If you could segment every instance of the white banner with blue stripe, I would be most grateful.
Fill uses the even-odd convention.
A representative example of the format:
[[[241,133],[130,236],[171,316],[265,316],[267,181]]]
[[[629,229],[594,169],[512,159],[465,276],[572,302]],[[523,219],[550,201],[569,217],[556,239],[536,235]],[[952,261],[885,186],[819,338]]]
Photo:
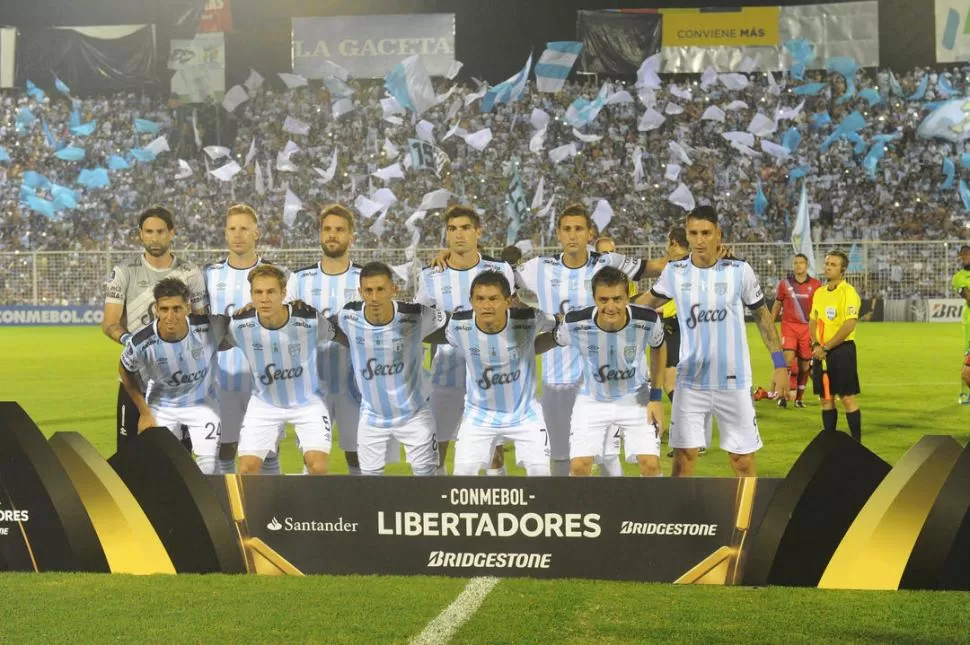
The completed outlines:
[[[582,42],[573,41],[547,42],[547,48],[541,56],[535,67],[535,73],[538,91],[542,92],[553,93],[560,91],[563,87],[567,78],[583,48]]]

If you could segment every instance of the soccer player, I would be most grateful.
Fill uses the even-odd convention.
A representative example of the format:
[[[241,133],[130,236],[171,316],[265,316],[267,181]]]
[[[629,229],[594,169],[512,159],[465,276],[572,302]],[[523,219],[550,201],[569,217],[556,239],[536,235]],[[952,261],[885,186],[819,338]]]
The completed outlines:
[[[803,396],[810,371],[812,354],[809,320],[814,295],[822,286],[821,282],[808,274],[809,261],[806,255],[800,253],[795,255],[792,261],[792,274],[780,281],[777,289],[776,298],[771,310],[772,320],[777,320],[779,311],[782,311],[781,340],[785,359],[790,368],[790,388],[796,390],[794,408],[804,408]],[[786,408],[788,402],[786,398],[778,398],[778,407]]]
[[[199,469],[205,474],[217,474],[216,457],[221,426],[213,375],[216,364],[215,358],[226,328],[211,324],[208,316],[190,314],[191,292],[186,284],[177,278],[169,277],[158,282],[153,289],[156,318],[128,340],[120,361],[119,373],[122,386],[139,413],[137,433],[152,427],[167,427],[179,440],[183,440],[183,426],[188,428]],[[145,395],[140,390],[139,378],[149,386]]]
[[[229,250],[227,258],[219,262],[207,264],[203,269],[210,310],[213,314],[231,316],[239,309],[250,303],[250,291],[247,279],[250,270],[266,261],[256,254],[256,244],[259,238],[258,220],[255,209],[240,202],[229,207],[226,218],[225,237]],[[244,354],[237,347],[218,353],[218,388],[219,407],[222,420],[222,431],[219,450],[219,470],[221,474],[234,474],[236,453],[242,421],[252,390],[252,375]],[[275,451],[267,455],[262,465],[262,474],[281,474],[278,456]]]
[[[152,287],[166,277],[178,278],[189,286],[191,311],[196,314],[204,314],[206,310],[205,284],[200,271],[194,265],[180,261],[170,252],[175,233],[173,215],[167,208],[153,207],[142,212],[139,218],[139,237],[144,249],[143,253],[114,266],[105,286],[105,300],[101,327],[104,334],[124,347],[133,335],[149,325],[153,319],[152,307],[154,303]],[[117,409],[117,450],[124,449],[126,440],[134,438],[138,434],[139,414],[138,409],[123,386],[119,386]],[[142,389],[148,384],[139,384]]]
[[[625,439],[628,463],[638,463],[642,476],[660,476],[660,430],[663,426],[662,384],[664,374],[663,327],[657,311],[629,304],[629,278],[619,269],[605,267],[591,279],[595,306],[569,312],[556,330],[555,339],[560,346],[572,346],[580,355],[583,374],[582,388],[572,412],[570,444],[570,475],[575,476],[590,476],[594,459],[602,456],[612,428],[617,427]],[[648,381],[643,358],[648,345],[650,349],[650,373],[655,379],[649,390],[649,404],[645,400]]]
[[[348,303],[337,313],[337,324],[347,339],[357,387],[362,396],[360,425],[357,434],[360,469],[364,475],[383,475],[389,438],[394,437],[405,446],[407,458],[416,476],[435,475],[439,464],[434,420],[428,403],[430,380],[423,367],[424,338],[447,323],[445,312],[418,304],[401,302],[394,299],[397,293],[390,267],[380,262],[371,262],[360,271],[360,294],[363,300]]]
[[[962,269],[955,274],[952,281],[953,287],[964,301],[962,313],[962,320],[964,335],[964,352],[970,352],[970,245],[962,245],[959,252]],[[964,405],[970,405],[970,384],[964,378],[962,390],[959,401]]]
[[[511,285],[515,282],[512,265],[481,255],[478,249],[478,241],[483,232],[478,214],[470,206],[452,205],[444,213],[445,234],[447,253],[443,254],[444,270],[428,267],[421,271],[415,301],[426,306],[433,306],[446,313],[470,309],[470,288],[474,279],[484,271],[499,271]],[[449,344],[435,346],[432,367],[431,409],[436,423],[439,446],[439,475],[447,474],[444,465],[450,443],[454,438],[462,419],[466,396],[465,366],[460,356]],[[504,474],[504,462],[499,461],[503,453],[498,447],[489,474],[496,475]]]
[[[656,309],[672,299],[676,302],[681,334],[680,361],[677,367],[676,397],[673,402],[669,444],[674,450],[673,476],[690,476],[694,473],[699,448],[707,445],[706,425],[712,414],[717,417],[721,447],[729,453],[730,466],[738,476],[756,476],[755,454],[762,446],[751,396],[752,376],[743,307],[750,309],[775,367],[771,391],[787,397],[788,385],[787,367],[776,330],[755,273],[748,263],[730,256],[718,257],[721,235],[717,214],[713,206],[699,206],[688,214],[685,226],[691,251],[687,258],[669,262],[650,291],[635,300]]]
[[[826,285],[815,293],[810,320],[810,328],[813,351],[813,384],[815,392],[821,395],[823,428],[827,431],[836,431],[838,415],[833,397],[837,395],[841,399],[851,436],[861,443],[861,413],[856,397],[860,392],[857,364],[857,353],[854,341],[861,300],[855,289],[844,280],[849,261],[848,254],[835,249],[825,256],[824,271]]]
[[[666,357],[666,363],[663,384],[669,399],[673,404],[674,398],[677,368],[680,352],[680,327],[677,317],[677,306],[675,300],[670,300],[660,310],[665,333]],[[668,259],[682,259],[687,257],[690,251],[685,228],[679,226],[673,228],[669,231],[666,250]]]
[[[318,347],[332,340],[336,333],[331,323],[310,306],[283,304],[287,277],[282,270],[270,264],[261,264],[250,271],[248,278],[253,307],[234,315],[229,324],[229,342],[244,353],[254,378],[254,390],[244,415],[238,448],[240,474],[260,473],[264,458],[270,453],[278,451],[279,440],[286,422],[294,425],[308,474],[327,474],[332,433],[330,415],[320,394],[317,366]]]

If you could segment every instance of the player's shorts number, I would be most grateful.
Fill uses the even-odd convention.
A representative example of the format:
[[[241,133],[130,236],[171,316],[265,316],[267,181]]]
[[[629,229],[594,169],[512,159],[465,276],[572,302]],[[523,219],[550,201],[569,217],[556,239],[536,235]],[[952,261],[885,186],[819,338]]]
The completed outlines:
[[[544,428],[540,428],[539,430],[544,436],[544,446],[547,447],[549,446],[549,437],[546,429]]]
[[[219,438],[221,435],[221,422],[217,424],[217,423],[210,422],[205,425],[206,432],[207,430],[206,440],[211,440]]]

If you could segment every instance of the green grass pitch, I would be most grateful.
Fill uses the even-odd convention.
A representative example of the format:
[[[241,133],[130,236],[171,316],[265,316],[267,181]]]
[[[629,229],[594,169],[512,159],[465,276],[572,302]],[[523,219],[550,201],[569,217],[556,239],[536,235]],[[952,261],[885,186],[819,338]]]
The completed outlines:
[[[8,574],[0,576],[0,640],[13,642],[138,640],[199,642],[237,640],[333,642],[404,642],[411,639],[458,595],[465,581],[445,578],[325,577],[286,579],[216,576],[152,577]],[[817,590],[718,588],[581,581],[533,581],[503,580],[455,637],[454,642],[618,642],[653,640],[701,642],[860,642],[883,641],[936,642],[966,639],[965,614],[970,595],[959,593],[903,592],[824,592]],[[965,444],[970,438],[970,406],[958,406],[961,326],[885,323],[861,325],[858,334],[864,443],[892,464],[924,434],[947,434]],[[18,401],[47,435],[62,430],[81,431],[106,457],[113,453],[117,361],[120,348],[106,340],[96,328],[7,328],[0,330],[0,354],[6,361],[0,373],[0,399]],[[781,409],[769,401],[756,403],[765,448],[758,455],[759,475],[782,477],[821,425],[818,403],[809,395],[807,410]],[[754,328],[748,329],[757,384],[768,386],[771,362]],[[699,476],[730,476],[726,455],[715,448],[700,460]],[[283,446],[283,470],[296,473],[301,464],[291,436]],[[334,473],[347,470],[339,449],[331,460]],[[393,475],[408,472],[404,465],[388,468]]]

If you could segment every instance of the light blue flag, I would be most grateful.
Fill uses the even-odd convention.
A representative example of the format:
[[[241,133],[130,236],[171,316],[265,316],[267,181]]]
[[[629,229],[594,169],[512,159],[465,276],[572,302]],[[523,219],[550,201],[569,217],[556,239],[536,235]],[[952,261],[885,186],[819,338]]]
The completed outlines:
[[[965,98],[958,98],[946,102],[926,116],[917,129],[917,135],[922,138],[931,139],[935,138],[953,142],[957,142],[970,138],[970,102]]]
[[[140,163],[149,163],[155,160],[156,156],[153,152],[144,148],[134,148],[130,150],[131,156]]]
[[[418,55],[413,55],[401,62],[386,75],[384,86],[393,97],[405,108],[414,111],[417,116],[436,104],[437,99],[429,75]]]
[[[799,179],[805,177],[811,170],[811,166],[807,165],[801,165],[796,167],[789,171],[789,178],[788,182],[789,186]]]
[[[22,183],[27,186],[34,189],[41,188],[46,188],[50,186],[50,181],[43,175],[32,170],[28,170],[23,173]]]
[[[854,154],[859,155],[865,152],[867,148],[867,145],[864,139],[856,132],[851,132],[845,135],[846,140],[854,143]]]
[[[334,76],[328,76],[323,79],[323,82],[327,89],[333,99],[338,98],[351,98],[354,94],[354,90],[344,81]]]
[[[964,169],[970,169],[970,153],[964,152],[966,153],[961,153],[960,157],[959,162],[960,167]]]
[[[826,61],[826,71],[838,73],[844,77],[846,84],[846,92],[839,98],[838,103],[843,103],[855,95],[856,91],[855,80],[855,76],[860,66],[853,58],[845,56],[841,56],[831,58]]]
[[[936,86],[939,93],[942,94],[942,98],[950,98],[954,91],[952,86],[947,78],[941,73],[938,76],[937,86]]]
[[[903,97],[904,93],[893,72],[890,69],[889,74],[889,80],[890,90],[892,94],[899,97]]]
[[[910,96],[909,100],[913,101],[917,101],[922,100],[925,96],[928,87],[929,75],[927,74],[923,76],[923,77],[915,93]]]
[[[529,206],[517,167],[513,172],[513,176],[506,194],[506,214],[509,219],[506,244],[511,245],[516,241],[518,232],[524,220],[529,215]]]
[[[26,82],[26,91],[29,96],[39,102],[43,101],[46,95],[45,95],[44,91],[39,88],[32,82],[28,79]]]
[[[831,117],[827,111],[823,112],[812,114],[811,120],[816,128],[820,128],[831,123]]]
[[[792,230],[791,239],[792,245],[795,252],[803,254],[808,258],[809,264],[809,274],[816,277],[815,255],[812,243],[811,229],[806,186],[804,180],[802,184],[795,225]]]
[[[0,146],[0,163],[6,162],[10,162],[11,160],[10,156],[5,147]]]
[[[55,89],[59,92],[65,95],[70,95],[70,88],[62,81],[55,75]]]
[[[565,120],[571,125],[578,128],[588,124],[594,120],[605,105],[605,97],[599,95],[591,101],[584,98],[579,98],[573,101],[567,109],[565,116]]]
[[[77,202],[78,196],[75,191],[63,186],[56,184],[52,184],[50,191],[54,199],[53,201],[57,210],[72,209],[77,207]]]
[[[797,80],[803,80],[806,64],[812,62],[815,58],[815,46],[804,39],[792,39],[783,44],[784,48],[788,50],[792,56],[793,62],[791,70],[792,77]]]
[[[754,203],[754,210],[755,214],[760,220],[764,221],[764,215],[769,203],[763,191],[761,182],[759,180],[757,187]]]
[[[24,203],[26,203],[27,197],[32,195],[36,196],[36,191],[32,188],[26,185],[21,184],[19,191],[19,200]]]
[[[826,152],[832,143],[842,138],[847,138],[851,141],[856,142],[857,155],[865,150],[865,143],[860,150],[859,145],[861,138],[856,133],[867,125],[864,118],[858,111],[854,111],[843,119],[833,132],[823,142],[820,147],[821,152]]]
[[[952,189],[954,183],[956,170],[954,162],[950,158],[946,157],[943,161],[943,172],[945,176],[945,180],[939,187],[940,189],[947,190]]]
[[[90,189],[110,187],[110,180],[106,169],[100,167],[93,169],[82,169],[77,180],[78,184]]]
[[[849,252],[849,264],[847,268],[847,272],[852,273],[860,273],[864,270],[864,266],[862,253],[857,242],[853,242]]]
[[[15,121],[15,129],[18,134],[25,134],[32,126],[36,122],[36,118],[31,111],[26,107],[22,107],[18,112]]]
[[[45,118],[42,117],[41,120],[42,127],[42,131],[45,137],[47,143],[50,148],[55,149],[58,147],[57,142],[51,133]]]
[[[961,178],[959,182],[959,190],[960,196],[966,210],[970,213],[970,191],[965,180]]]
[[[794,94],[804,96],[815,96],[821,93],[821,91],[827,87],[827,83],[815,82],[817,83],[810,83],[798,86],[792,89]]]
[[[505,81],[488,90],[482,100],[482,112],[490,112],[496,104],[510,104],[517,100],[523,94],[528,80],[529,74],[532,64],[532,55],[531,52],[523,68],[516,74]]]
[[[535,73],[537,84],[538,92],[556,93],[562,89],[566,80],[583,48],[582,42],[573,41],[547,42],[547,48],[540,57],[535,67]]]
[[[50,219],[54,219],[56,216],[55,207],[54,203],[34,195],[28,195],[25,201],[28,208],[33,211],[45,216]]]
[[[86,154],[85,149],[76,147],[72,145],[55,152],[55,156],[61,160],[70,161],[79,161],[85,158]]]
[[[871,179],[876,180],[876,172],[879,161],[884,157],[886,150],[886,144],[878,141],[871,146],[863,161],[863,167],[868,173]]]
[[[115,154],[110,156],[108,163],[108,170],[122,170],[129,169],[130,165],[127,160],[123,157]]]
[[[931,111],[936,109],[940,107],[946,103],[946,101],[935,101],[923,103],[920,107],[921,111]]]
[[[799,147],[801,140],[801,136],[796,127],[791,127],[783,134],[781,145],[792,153]]]
[[[873,88],[865,88],[859,92],[859,97],[865,99],[870,107],[877,105],[882,103],[882,98],[878,92],[878,91]]]
[[[93,120],[87,123],[69,127],[72,133],[78,136],[84,137],[89,136],[95,131],[97,124],[97,120]]]
[[[154,135],[159,133],[161,129],[161,125],[149,120],[138,118],[134,119],[134,128],[137,133]]]
[[[879,141],[878,142],[888,143],[898,139],[902,136],[899,132],[891,134],[879,134],[872,137],[873,142]]]

